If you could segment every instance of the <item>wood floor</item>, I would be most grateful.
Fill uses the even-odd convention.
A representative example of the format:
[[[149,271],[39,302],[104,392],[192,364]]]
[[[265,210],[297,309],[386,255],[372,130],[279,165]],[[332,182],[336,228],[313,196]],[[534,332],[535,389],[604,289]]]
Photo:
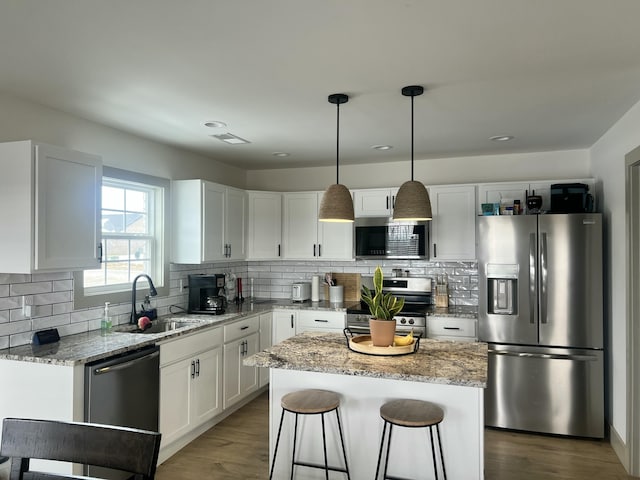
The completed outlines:
[[[594,479],[603,480],[615,480],[630,479],[608,443],[603,441],[572,439],[517,433],[488,429],[485,438],[485,480],[539,480],[543,479],[576,480]],[[211,429],[158,467],[156,480],[213,480],[268,479],[268,394],[266,393]],[[337,474],[331,478],[343,478]]]

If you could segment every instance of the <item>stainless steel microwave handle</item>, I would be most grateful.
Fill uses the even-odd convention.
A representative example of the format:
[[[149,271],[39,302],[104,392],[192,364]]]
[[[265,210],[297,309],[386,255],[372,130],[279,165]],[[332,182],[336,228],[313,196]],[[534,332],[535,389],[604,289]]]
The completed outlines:
[[[535,324],[535,311],[534,306],[536,303],[536,283],[537,279],[536,270],[536,234],[531,232],[529,242],[529,285],[530,323]]]

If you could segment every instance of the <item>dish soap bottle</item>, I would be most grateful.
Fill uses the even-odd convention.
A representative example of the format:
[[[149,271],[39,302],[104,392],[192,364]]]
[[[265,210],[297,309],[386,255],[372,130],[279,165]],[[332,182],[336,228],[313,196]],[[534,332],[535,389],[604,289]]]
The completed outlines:
[[[112,319],[109,313],[109,308],[110,302],[105,302],[104,312],[101,321],[101,335],[105,336],[111,333],[112,327]]]

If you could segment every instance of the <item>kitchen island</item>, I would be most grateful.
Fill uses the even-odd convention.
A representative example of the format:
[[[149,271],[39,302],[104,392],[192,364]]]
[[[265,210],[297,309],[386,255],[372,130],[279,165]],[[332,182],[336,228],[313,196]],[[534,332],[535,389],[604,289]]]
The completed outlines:
[[[446,413],[441,430],[448,479],[472,480],[484,478],[484,435],[483,392],[487,378],[487,344],[422,339],[417,352],[401,356],[373,356],[350,351],[342,334],[306,332],[284,341],[245,360],[246,365],[270,368],[270,455],[272,459],[281,411],[280,398],[288,392],[309,388],[329,389],[341,395],[340,411],[352,480],[370,479],[374,477],[382,425],[379,413],[380,406],[388,400],[400,398],[428,400],[440,405]],[[431,457],[427,429],[394,429],[389,475],[415,478],[417,472],[431,471]],[[316,463],[323,463],[320,425],[319,418],[302,417],[299,428],[304,429],[300,450],[301,460]],[[287,415],[285,421],[273,478],[288,478],[292,446],[293,416]],[[329,462],[341,466],[336,421],[329,415],[327,424]],[[323,478],[324,472],[296,466],[296,478],[305,479]],[[331,478],[342,478],[335,473]]]

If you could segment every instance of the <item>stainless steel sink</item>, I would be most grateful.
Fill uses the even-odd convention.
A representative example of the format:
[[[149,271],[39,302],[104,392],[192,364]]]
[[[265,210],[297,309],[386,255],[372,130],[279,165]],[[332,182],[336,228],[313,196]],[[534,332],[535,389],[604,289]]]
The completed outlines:
[[[183,328],[193,326],[202,323],[197,321],[181,320],[157,320],[152,322],[152,326],[144,330],[140,330],[136,325],[121,325],[113,328],[114,332],[128,333],[147,334],[159,333],[177,330]]]

